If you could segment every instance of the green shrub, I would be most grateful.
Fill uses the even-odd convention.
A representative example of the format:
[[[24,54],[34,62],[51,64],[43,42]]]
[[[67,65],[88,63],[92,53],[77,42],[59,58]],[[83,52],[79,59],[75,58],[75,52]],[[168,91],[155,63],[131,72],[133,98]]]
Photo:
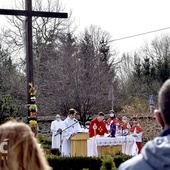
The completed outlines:
[[[109,155],[107,155],[103,157],[102,160],[102,165],[100,169],[101,170],[116,170],[117,169],[114,162],[113,163],[113,158]]]
[[[51,151],[51,154],[58,156],[62,155],[61,154],[60,149],[56,148],[53,148],[49,151]]]
[[[121,163],[133,157],[131,156],[120,153],[116,155],[109,155],[101,157],[68,157],[58,156],[51,153],[51,150],[45,150],[46,152],[46,154],[45,154],[50,166],[54,169],[52,170],[116,170],[116,168],[118,168]]]
[[[53,169],[54,170],[81,170],[85,168],[91,170],[99,170],[102,164],[102,160],[100,158],[96,157],[62,157],[50,154],[51,155],[46,155],[47,161],[48,159],[49,164]]]
[[[36,137],[38,141],[41,145],[42,148],[45,149],[51,149],[51,140],[50,139],[46,137],[47,136],[40,133],[39,132],[36,136]]]
[[[122,153],[118,153],[120,154],[113,155],[113,160],[117,168],[118,168],[120,164],[133,157],[134,156],[127,155]]]

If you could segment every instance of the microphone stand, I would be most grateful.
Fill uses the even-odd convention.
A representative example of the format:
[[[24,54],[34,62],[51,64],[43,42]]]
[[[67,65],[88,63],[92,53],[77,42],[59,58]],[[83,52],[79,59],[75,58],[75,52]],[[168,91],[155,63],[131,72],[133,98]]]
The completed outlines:
[[[76,122],[72,124],[71,125],[64,129],[59,132],[58,132],[53,136],[57,136],[58,134],[62,134],[62,132],[63,132],[72,126],[78,123],[78,121],[74,121]]]
[[[56,132],[60,134],[60,151],[61,153],[62,145],[62,130],[59,130]]]

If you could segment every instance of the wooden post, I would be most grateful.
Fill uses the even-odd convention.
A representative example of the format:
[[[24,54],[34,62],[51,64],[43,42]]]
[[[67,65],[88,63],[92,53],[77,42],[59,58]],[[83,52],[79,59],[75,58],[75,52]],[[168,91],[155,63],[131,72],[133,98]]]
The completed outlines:
[[[34,85],[33,70],[33,60],[32,43],[32,16],[43,17],[60,18],[67,18],[68,16],[68,14],[67,13],[49,12],[32,11],[32,0],[25,0],[25,10],[18,10],[4,9],[0,9],[0,15],[11,15],[26,16],[26,41],[25,45],[26,53],[26,61],[27,79],[27,98],[28,106],[30,103],[30,97],[29,90],[30,90],[28,85],[31,83]],[[28,112],[28,117],[29,115],[29,110]]]

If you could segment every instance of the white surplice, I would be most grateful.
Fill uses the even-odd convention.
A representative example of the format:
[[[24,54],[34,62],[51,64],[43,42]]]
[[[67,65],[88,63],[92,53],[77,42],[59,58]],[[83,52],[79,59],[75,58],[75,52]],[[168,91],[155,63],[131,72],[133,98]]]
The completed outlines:
[[[62,149],[60,148],[62,144],[61,141],[62,139],[63,141],[63,136],[62,132],[61,134],[57,132],[59,130],[57,129],[62,129],[63,130],[65,126],[64,125],[64,121],[60,120],[56,120],[52,121],[51,125],[51,129],[50,127],[52,134],[52,148],[55,148]]]
[[[79,123],[75,118],[73,119],[72,120],[69,116],[64,120],[65,130],[63,132],[63,140],[62,151],[62,155],[65,156],[70,156],[71,152],[71,147],[70,136],[74,133],[82,132],[81,127]]]
[[[136,142],[142,142],[142,139],[143,131],[142,131],[138,133],[137,134],[136,129],[135,127],[134,132],[130,132],[130,135],[134,137],[135,134]]]

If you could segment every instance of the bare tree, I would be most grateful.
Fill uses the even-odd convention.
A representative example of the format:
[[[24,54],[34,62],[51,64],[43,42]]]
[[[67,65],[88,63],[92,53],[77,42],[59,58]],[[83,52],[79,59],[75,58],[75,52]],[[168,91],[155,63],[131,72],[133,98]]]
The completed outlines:
[[[39,46],[40,48],[41,43],[46,44],[53,43],[51,42],[55,41],[58,34],[65,33],[69,29],[72,22],[71,17],[72,13],[70,10],[69,17],[66,19],[53,18],[43,17],[33,17],[33,23],[32,21],[33,31],[33,40],[34,44],[33,48],[39,51]],[[23,51],[24,40],[25,28],[25,17],[15,16],[7,16],[7,19],[11,26],[7,29],[3,29],[3,37],[4,35],[3,43],[7,43],[11,53],[13,51],[13,55],[17,55],[21,53],[22,55]],[[43,1],[39,0],[35,0],[33,4],[33,10],[38,11],[58,12],[62,12],[65,10],[63,6],[60,2],[59,0],[47,0],[46,4],[43,4]],[[25,9],[25,5],[24,0],[19,0],[21,1],[14,1],[16,2],[14,7],[11,8],[24,9]]]
[[[57,41],[48,45],[41,50],[39,55],[41,59],[37,66],[39,76],[37,76],[39,84],[40,93],[38,97],[41,101],[39,105],[42,113],[55,112],[61,112],[66,115],[69,108],[73,107],[78,110],[79,115],[81,120],[84,122],[91,116],[96,113],[100,110],[104,111],[108,111],[111,107],[111,103],[108,99],[108,95],[110,86],[115,75],[114,69],[109,66],[108,61],[111,56],[112,56],[109,48],[109,44],[105,43],[107,37],[101,36],[99,40],[97,48],[94,44],[96,43],[92,37],[95,36],[93,31],[92,35],[87,31],[79,38],[70,33],[60,36]],[[49,57],[45,57],[48,55]]]
[[[33,25],[33,39],[34,67],[35,81],[35,85],[39,90],[48,94],[48,90],[44,87],[51,86],[48,84],[56,84],[51,79],[54,78],[54,74],[49,74],[54,72],[52,68],[54,68],[53,64],[57,63],[58,64],[55,56],[58,51],[59,45],[59,37],[65,34],[69,29],[70,33],[74,28],[70,30],[70,25],[72,24],[71,17],[71,10],[68,19],[48,18],[38,17],[34,17],[32,25]],[[22,72],[25,73],[25,66],[26,62],[23,54],[24,52],[24,33],[25,17],[7,17],[10,24],[10,28],[3,30],[3,43],[8,45],[9,52],[15,57],[16,55],[19,60],[19,55],[22,62],[17,61],[17,65],[22,64]],[[60,2],[61,1],[52,1],[48,0],[45,6],[41,0],[35,0],[33,6],[33,10],[39,11],[43,11],[60,12],[64,11],[64,8]],[[17,1],[14,8],[21,9],[23,10],[25,7],[24,1],[22,0],[21,1]],[[50,113],[55,110],[53,107],[48,106],[50,111]],[[38,100],[38,102],[42,100],[46,102],[46,99],[42,98]],[[26,81],[22,81],[23,85],[25,86]],[[42,108],[44,103],[41,105],[39,105],[39,108]],[[47,105],[52,102],[50,100]],[[50,99],[53,100],[53,98]]]
[[[44,18],[33,17],[33,31],[34,53],[34,60],[35,86],[37,89],[37,98],[38,114],[47,115],[58,112],[66,115],[69,108],[73,107],[78,110],[80,118],[83,122],[91,116],[99,111],[103,111],[107,112],[111,107],[111,103],[108,99],[108,94],[116,74],[114,61],[116,56],[116,51],[111,49],[109,42],[110,38],[109,34],[100,28],[93,26],[85,30],[80,37],[75,37],[70,27],[71,21],[69,17],[68,20]],[[17,30],[7,30],[5,33],[5,40],[16,53],[20,48],[23,49],[23,31],[20,26],[24,23],[24,18],[18,17],[20,18],[9,18],[9,20]],[[39,10],[58,11],[62,12],[63,10],[62,6],[58,3],[54,6],[49,0],[45,10],[40,0],[37,0],[34,5],[34,10]],[[25,64],[25,59],[23,59],[23,63]],[[25,3],[21,3],[22,7]]]

